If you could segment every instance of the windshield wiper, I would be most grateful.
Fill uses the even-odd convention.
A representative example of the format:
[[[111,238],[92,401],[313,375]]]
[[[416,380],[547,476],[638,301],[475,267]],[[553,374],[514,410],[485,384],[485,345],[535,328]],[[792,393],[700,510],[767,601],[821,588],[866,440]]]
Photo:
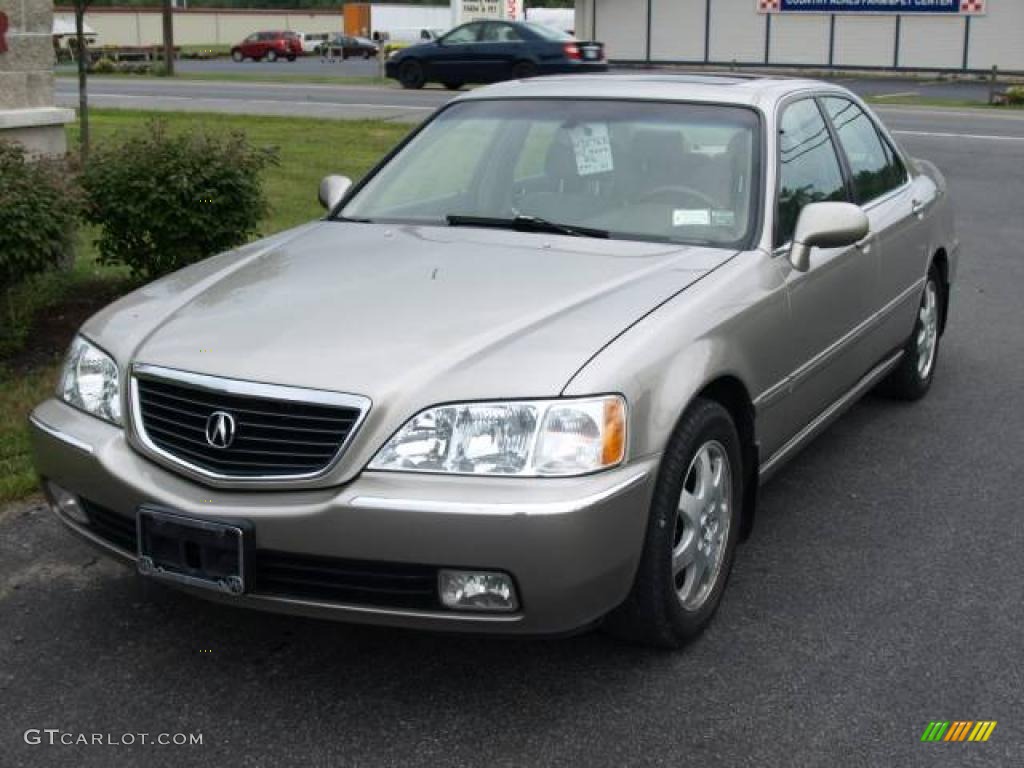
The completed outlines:
[[[449,226],[471,226],[508,229],[525,232],[560,234],[577,237],[600,238],[606,239],[610,237],[609,231],[605,230],[561,224],[533,216],[519,215],[509,218],[471,216],[466,215],[449,215],[445,217]]]

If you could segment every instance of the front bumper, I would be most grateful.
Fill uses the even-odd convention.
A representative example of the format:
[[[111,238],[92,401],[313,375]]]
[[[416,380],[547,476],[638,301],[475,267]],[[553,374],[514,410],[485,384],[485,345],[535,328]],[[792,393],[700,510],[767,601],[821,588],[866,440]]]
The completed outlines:
[[[521,604],[519,613],[487,614],[374,605],[372,601],[342,602],[280,592],[262,593],[258,579],[252,591],[235,598],[201,590],[190,590],[205,597],[266,610],[352,621],[419,628],[482,632],[542,634],[569,632],[594,622],[625,599],[632,584],[643,541],[658,457],[649,457],[609,472],[581,478],[539,479],[455,477],[365,472],[343,487],[300,491],[225,491],[207,487],[168,471],[130,448],[122,430],[50,399],[32,413],[32,443],[38,474],[115,515],[122,527],[131,532],[139,505],[157,505],[198,517],[250,522],[256,552],[379,563],[505,571],[515,577]],[[110,538],[60,515],[63,522],[95,545],[129,562],[137,557],[128,544],[115,545]]]

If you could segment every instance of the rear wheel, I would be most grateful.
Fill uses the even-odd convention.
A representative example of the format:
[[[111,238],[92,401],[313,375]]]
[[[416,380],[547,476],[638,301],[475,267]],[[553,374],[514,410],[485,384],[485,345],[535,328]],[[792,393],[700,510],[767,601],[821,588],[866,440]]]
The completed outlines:
[[[443,84],[446,89],[454,91],[462,88],[465,83],[458,81],[447,81],[443,83]]]
[[[295,61],[297,57],[295,54],[292,54],[287,56],[287,61],[289,62],[293,62]]]
[[[270,50],[266,55],[267,61],[272,62],[276,62],[278,58],[278,53],[274,50]]]
[[[399,81],[403,88],[410,89],[419,89],[423,87],[426,81],[424,69],[421,63],[415,59],[403,62],[399,70]]]
[[[744,477],[738,433],[729,412],[716,402],[698,398],[684,416],[669,443],[662,461],[649,515],[646,539],[632,590],[626,601],[607,617],[605,625],[610,632],[631,642],[665,648],[680,648],[699,634],[709,622],[720,602],[731,568],[739,535]]]
[[[537,66],[533,62],[525,61],[521,61],[513,65],[512,74],[515,79],[525,79],[533,77],[537,74]]]
[[[883,384],[883,391],[896,398],[911,401],[923,398],[927,393],[933,381],[938,356],[943,307],[941,278],[934,264],[929,270],[912,334],[906,342],[902,359]]]
[[[365,51],[364,50],[363,55],[364,60],[369,60],[372,56],[371,52],[369,51]]]
[[[231,52],[231,57],[234,62],[239,63],[243,61],[245,57],[241,51],[236,49]]]

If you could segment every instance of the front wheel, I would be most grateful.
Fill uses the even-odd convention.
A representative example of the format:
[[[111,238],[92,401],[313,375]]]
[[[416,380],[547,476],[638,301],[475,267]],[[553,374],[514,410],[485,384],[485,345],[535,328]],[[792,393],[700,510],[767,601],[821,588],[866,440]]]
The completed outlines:
[[[231,52],[231,57],[234,62],[239,63],[243,62],[245,57],[241,51],[236,49]]]
[[[687,410],[669,443],[662,461],[649,515],[645,542],[632,590],[626,601],[605,619],[605,627],[613,634],[634,643],[665,648],[680,648],[695,637],[707,626],[720,602],[730,572],[739,535],[744,476],[739,437],[730,413],[714,401],[699,399]]]
[[[403,88],[410,89],[420,89],[424,86],[426,79],[424,69],[421,63],[415,60],[408,60],[402,64],[399,70],[399,81]]]
[[[297,56],[293,54],[294,55],[289,55],[287,56],[287,60],[288,62],[292,62],[296,61],[297,57]]]
[[[923,398],[929,390],[933,381],[938,357],[943,308],[941,285],[941,279],[934,264],[929,270],[913,330],[904,347],[904,354],[899,364],[884,382],[882,388],[885,393],[902,400],[913,401]]]

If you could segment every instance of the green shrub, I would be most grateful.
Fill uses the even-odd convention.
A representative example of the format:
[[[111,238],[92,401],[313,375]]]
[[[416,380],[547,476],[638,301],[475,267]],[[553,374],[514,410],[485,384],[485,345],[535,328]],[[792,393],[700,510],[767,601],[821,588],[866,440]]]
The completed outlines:
[[[6,289],[29,274],[45,271],[68,262],[73,250],[73,240],[80,208],[74,174],[67,162],[40,158],[30,160],[21,145],[0,141],[0,288]]]
[[[1007,104],[1016,105],[1024,104],[1024,86],[1012,86],[1006,90],[1006,100]]]
[[[91,64],[88,69],[91,74],[111,74],[116,72],[118,68],[116,63],[112,60],[104,57]]]
[[[262,170],[277,163],[276,151],[252,146],[244,133],[215,134],[202,131],[170,133],[164,123],[153,120],[144,133],[120,137],[96,149],[82,179],[87,198],[86,219],[102,228],[96,243],[101,264],[126,264],[136,276],[152,279],[241,244],[257,233],[257,225],[268,209],[260,177]]]

